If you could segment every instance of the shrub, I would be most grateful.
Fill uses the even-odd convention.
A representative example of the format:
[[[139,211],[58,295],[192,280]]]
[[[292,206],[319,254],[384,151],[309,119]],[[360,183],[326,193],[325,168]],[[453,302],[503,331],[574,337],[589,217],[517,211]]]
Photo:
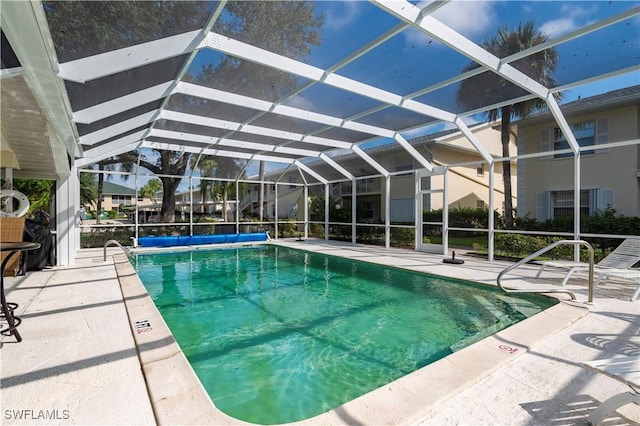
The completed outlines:
[[[498,255],[519,258],[523,258],[544,248],[556,241],[563,239],[556,237],[543,237],[518,234],[498,234],[495,240],[495,253]],[[556,259],[572,260],[574,255],[574,245],[560,245],[543,254],[542,257],[550,257]],[[594,248],[594,259],[596,263],[606,256],[611,252],[611,248],[603,248],[597,245],[592,244]],[[589,255],[587,249],[580,249],[580,260],[587,263]],[[474,244],[474,250],[482,251],[487,249],[478,245]]]
[[[414,242],[415,234],[414,229],[410,228],[390,228],[390,245],[393,247],[414,247]]]
[[[378,244],[382,240],[384,245],[384,227],[377,226],[373,227],[367,226],[356,226],[356,240],[358,243],[371,244]]]
[[[478,229],[488,229],[489,210],[485,208],[478,208],[459,207],[449,209],[449,226],[454,227]],[[443,212],[441,210],[423,211],[423,221],[428,222],[438,222],[442,221]],[[496,227],[500,227],[501,221],[501,217],[499,213],[494,210],[494,222]],[[460,232],[459,237],[474,236],[473,232],[469,233]]]
[[[81,233],[80,243],[82,248],[102,248],[107,241],[112,240],[116,240],[123,246],[131,246],[132,242],[131,237],[135,236],[132,228],[103,229],[97,228],[88,233]]]
[[[541,249],[549,244],[546,238],[531,236],[520,234],[498,234],[495,239],[495,250],[496,254],[509,257],[524,257]]]
[[[289,219],[291,220],[283,220],[278,223],[278,237],[283,237],[281,238],[298,236],[297,225],[296,220]]]
[[[581,216],[581,232],[585,233],[600,234],[640,235],[640,217],[631,217],[616,214],[616,210],[610,207],[603,211],[598,211],[592,216],[585,215]],[[551,219],[539,224],[536,229],[548,231],[561,232],[573,232],[573,216],[564,216]],[[607,249],[612,250],[620,244],[620,239],[590,238],[583,238],[587,241],[591,243],[594,247],[599,246],[603,249]]]
[[[311,237],[320,238],[324,238],[324,232],[325,230],[324,225],[316,223],[310,223],[309,226],[309,234]]]

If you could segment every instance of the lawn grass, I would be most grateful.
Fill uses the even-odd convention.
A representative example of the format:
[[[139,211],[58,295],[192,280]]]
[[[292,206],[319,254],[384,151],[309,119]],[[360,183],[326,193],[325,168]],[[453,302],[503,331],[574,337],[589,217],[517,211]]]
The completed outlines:
[[[473,249],[475,243],[476,244],[485,248],[488,246],[487,236],[478,236],[476,237],[449,237],[449,246],[452,247],[458,248]],[[427,238],[431,244],[442,244],[442,237],[438,236],[431,236]]]

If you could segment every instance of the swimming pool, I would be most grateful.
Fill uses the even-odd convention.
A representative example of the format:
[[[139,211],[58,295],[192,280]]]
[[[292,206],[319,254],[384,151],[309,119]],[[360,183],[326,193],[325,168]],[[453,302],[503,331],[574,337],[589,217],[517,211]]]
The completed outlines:
[[[263,424],[288,422],[310,417],[329,410],[396,379],[554,304],[555,300],[539,297],[507,295],[487,286],[280,247],[263,246],[255,248],[230,249],[159,254],[137,256],[137,272],[211,398],[219,409],[236,418]]]

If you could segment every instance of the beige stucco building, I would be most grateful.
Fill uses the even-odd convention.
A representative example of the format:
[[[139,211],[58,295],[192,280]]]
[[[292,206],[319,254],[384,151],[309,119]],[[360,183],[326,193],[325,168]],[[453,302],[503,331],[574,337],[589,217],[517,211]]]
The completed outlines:
[[[408,141],[419,154],[436,166],[445,166],[448,170],[448,208],[488,208],[490,197],[490,168],[466,137],[458,131],[445,131],[439,133],[416,138]],[[391,173],[389,208],[391,223],[413,223],[415,219],[416,179],[413,169],[420,169],[420,164],[400,145],[393,143],[364,150],[368,155]],[[384,222],[386,207],[385,195],[387,182],[382,176],[356,180],[356,207],[358,222]],[[297,171],[266,175],[267,180],[279,178],[278,193],[278,217],[302,218],[301,202],[303,193],[302,178]],[[346,206],[352,206],[352,181],[334,182],[345,178],[324,161],[318,160],[307,165],[331,182],[330,197],[333,201]],[[443,208],[444,199],[443,195],[444,175],[436,173],[423,179],[422,190],[427,190],[423,203],[423,210],[437,210]],[[500,158],[502,151],[499,126],[494,123],[476,125],[471,129],[478,140],[494,158]],[[365,175],[366,163],[357,155],[351,153],[331,158],[356,176]],[[494,204],[496,211],[503,212],[504,195],[502,177],[502,162],[497,162],[494,168]],[[273,217],[275,210],[275,185],[268,185],[265,198],[267,217]],[[514,207],[517,181],[516,163],[512,161],[512,189]],[[516,154],[515,134],[510,149],[511,156]],[[313,177],[305,176],[307,180],[313,181]],[[256,193],[252,196],[257,203]]]
[[[562,109],[582,148],[580,167],[577,171],[573,155],[567,151],[568,146],[554,119],[548,113],[518,122],[518,154],[523,155],[540,152],[548,154],[537,157],[518,160],[518,216],[523,217],[528,216],[541,221],[564,215],[571,216],[574,208],[573,185],[574,173],[580,177],[580,213],[591,215],[610,206],[619,214],[627,216],[640,216],[640,146],[638,142],[640,135],[640,85],[565,104]],[[603,149],[597,149],[602,144],[617,144]]]
[[[132,188],[104,180],[103,184],[102,205],[102,211],[120,210],[138,204],[139,208],[148,208],[155,205],[160,206],[161,202],[161,198],[155,199],[147,198],[139,196],[136,199],[136,190]],[[94,202],[88,207],[92,210],[97,210],[97,203]]]

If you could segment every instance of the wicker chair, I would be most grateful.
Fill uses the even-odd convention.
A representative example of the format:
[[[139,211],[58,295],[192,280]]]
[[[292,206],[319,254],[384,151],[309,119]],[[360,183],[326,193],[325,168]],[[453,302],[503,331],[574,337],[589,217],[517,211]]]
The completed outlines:
[[[2,216],[0,219],[0,241],[5,242],[23,242],[23,234],[25,222],[25,216],[19,217]],[[19,270],[21,256],[15,254],[9,261],[5,269],[5,276],[16,276]],[[9,253],[2,253],[0,259],[0,263],[4,260]]]

